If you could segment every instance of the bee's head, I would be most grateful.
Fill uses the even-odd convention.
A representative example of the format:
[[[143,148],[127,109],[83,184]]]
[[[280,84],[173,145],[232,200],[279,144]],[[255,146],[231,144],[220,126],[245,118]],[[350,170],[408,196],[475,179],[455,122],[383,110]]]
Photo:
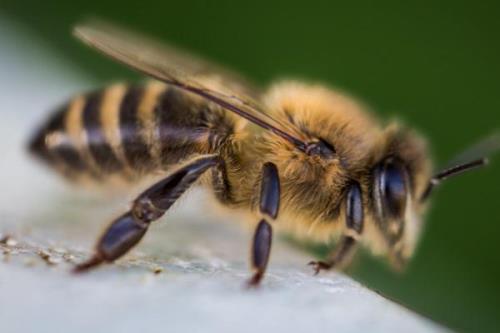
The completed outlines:
[[[380,232],[384,241],[391,263],[397,268],[403,268],[408,260],[413,254],[423,226],[422,219],[429,198],[433,190],[442,180],[486,164],[487,156],[500,150],[500,134],[493,135],[460,154],[432,176],[430,162],[424,142],[411,131],[392,126],[386,132],[384,148],[373,169],[370,176],[372,205],[376,227]]]
[[[385,143],[380,155],[371,172],[369,184],[373,215],[373,219],[386,247],[391,263],[397,268],[402,268],[413,254],[422,228],[422,215],[426,207],[420,199],[425,191],[430,175],[430,164],[425,145],[419,137],[408,131],[392,126],[386,132]]]

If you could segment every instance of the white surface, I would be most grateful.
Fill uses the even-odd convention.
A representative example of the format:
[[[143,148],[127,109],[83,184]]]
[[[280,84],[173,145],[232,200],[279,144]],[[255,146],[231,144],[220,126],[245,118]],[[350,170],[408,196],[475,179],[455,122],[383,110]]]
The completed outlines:
[[[1,94],[0,156],[0,233],[12,234],[15,242],[0,246],[0,289],[1,301],[0,320],[2,332],[260,332],[436,332],[444,329],[364,288],[347,277],[334,273],[313,277],[306,264],[311,258],[277,241],[273,249],[270,268],[262,288],[258,290],[246,290],[243,286],[248,277],[247,262],[250,234],[231,222],[238,217],[219,218],[200,212],[205,210],[203,193],[195,192],[159,223],[153,226],[141,246],[123,261],[83,276],[74,276],[69,273],[70,264],[87,256],[96,236],[109,217],[123,209],[131,195],[113,201],[66,188],[63,183],[25,155],[23,145],[30,132],[49,110],[73,92],[91,86],[90,81],[37,42],[18,32],[0,14],[0,89]],[[222,219],[222,223],[209,223],[206,219]],[[164,270],[159,275],[152,272],[159,266]],[[41,257],[48,253],[50,264]]]

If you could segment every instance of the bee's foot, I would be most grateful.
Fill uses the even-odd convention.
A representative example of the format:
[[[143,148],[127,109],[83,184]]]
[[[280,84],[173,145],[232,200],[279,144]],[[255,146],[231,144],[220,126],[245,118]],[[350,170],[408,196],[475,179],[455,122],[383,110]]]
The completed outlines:
[[[80,273],[85,272],[97,266],[103,262],[103,260],[100,256],[96,255],[95,255],[88,260],[73,267],[72,272],[75,273]]]
[[[321,261],[312,261],[308,263],[309,266],[313,266],[312,267],[314,271],[314,275],[318,275],[321,270],[328,270],[332,268],[333,266],[333,264]]]

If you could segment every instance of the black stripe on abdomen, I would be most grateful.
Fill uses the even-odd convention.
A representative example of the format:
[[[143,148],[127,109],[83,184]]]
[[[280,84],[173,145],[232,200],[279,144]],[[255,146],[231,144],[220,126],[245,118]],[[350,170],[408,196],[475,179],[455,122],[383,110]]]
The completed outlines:
[[[65,125],[67,113],[67,105],[58,110],[51,116],[46,125],[39,130],[33,137],[30,143],[29,148],[31,152],[45,161],[50,164],[59,163],[57,162],[63,163],[64,167],[68,168],[72,171],[79,172],[86,170],[87,166],[72,142],[70,140],[67,135]]]
[[[123,150],[128,163],[135,170],[140,170],[150,165],[152,159],[149,150],[149,148],[141,132],[143,128],[138,117],[139,105],[144,92],[144,87],[135,86],[129,88],[124,96],[120,105],[119,127]]]
[[[155,110],[156,121],[160,140],[160,147],[161,161],[163,165],[168,165],[177,163],[183,159],[194,153],[199,152],[200,149],[197,144],[202,136],[208,133],[208,128],[201,123],[199,117],[193,109],[193,103],[189,99],[187,95],[177,88],[173,87],[169,87],[160,97],[158,104]]]
[[[88,149],[99,168],[108,173],[112,173],[121,170],[122,165],[115,155],[110,145],[107,141],[104,135],[100,118],[100,112],[105,112],[105,110],[101,111],[102,91],[98,91],[87,95],[82,117],[83,117],[83,126],[86,132]]]

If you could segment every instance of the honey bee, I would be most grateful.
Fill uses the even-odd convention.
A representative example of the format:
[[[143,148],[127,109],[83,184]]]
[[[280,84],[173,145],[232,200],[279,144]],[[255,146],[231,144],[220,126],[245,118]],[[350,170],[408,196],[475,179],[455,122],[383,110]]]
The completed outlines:
[[[359,244],[365,245],[377,255],[385,256],[396,267],[403,267],[414,252],[423,225],[422,221],[431,192],[442,180],[486,164],[487,156],[500,149],[500,136],[494,135],[474,146],[434,173],[425,140],[412,130],[397,122],[382,123],[359,102],[345,94],[320,85],[291,81],[276,82],[266,91],[259,91],[234,73],[166,45],[106,23],[90,22],[75,27],[75,37],[108,56],[154,79],[148,83],[136,85],[116,85],[74,98],[55,113],[30,141],[30,151],[73,181],[90,179],[104,185],[117,178],[131,184],[153,174],[162,174],[162,178],[138,195],[128,210],[113,220],[98,240],[93,256],[74,268],[80,273],[101,264],[112,262],[125,254],[142,239],[151,223],[161,218],[178,198],[192,186],[198,184],[210,189],[219,203],[227,207],[250,212],[256,224],[251,249],[251,264],[253,272],[248,284],[256,287],[263,277],[269,260],[274,229],[316,242],[336,242],[336,247],[325,260],[309,262],[315,273],[332,268],[341,269],[349,263]]]

